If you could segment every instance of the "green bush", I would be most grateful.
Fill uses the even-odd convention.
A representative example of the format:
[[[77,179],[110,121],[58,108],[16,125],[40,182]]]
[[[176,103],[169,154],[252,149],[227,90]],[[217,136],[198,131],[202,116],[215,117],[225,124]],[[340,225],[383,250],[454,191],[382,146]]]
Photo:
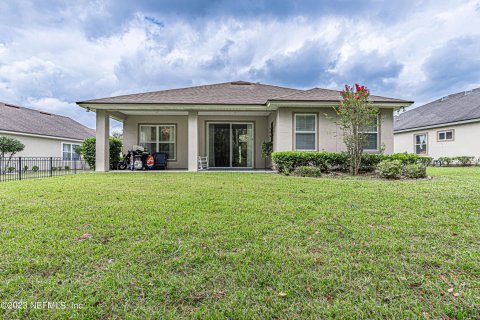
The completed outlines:
[[[24,171],[28,171],[29,167],[26,165],[25,165],[22,170]]]
[[[318,167],[306,166],[298,166],[294,171],[294,175],[300,176],[303,177],[320,177],[321,175],[321,171]]]
[[[66,166],[64,167],[65,171],[69,171],[70,170],[70,166]]]
[[[398,160],[400,161],[404,164],[414,164],[418,162],[420,157],[421,156],[419,156],[415,154],[397,153],[395,154],[394,154],[387,156],[389,160]]]
[[[403,175],[407,178],[414,179],[425,178],[427,175],[426,170],[426,166],[422,164],[409,164],[404,166],[403,171]]]
[[[453,159],[456,160],[457,160],[461,166],[467,166],[472,164],[475,158],[476,157],[470,156],[458,156]]]
[[[445,165],[447,166],[451,165],[454,160],[453,158],[449,157],[439,157],[439,159],[438,160],[442,163],[440,164]]]
[[[96,168],[95,167],[96,143],[96,138],[86,138],[80,146],[76,148],[76,152],[82,155],[85,160],[92,169]],[[115,138],[109,137],[109,151],[110,163],[117,163],[121,160],[122,146],[122,140]]]
[[[32,171],[36,172],[40,169],[39,168],[38,166],[32,166]]]
[[[430,157],[422,156],[418,158],[417,163],[418,164],[420,164],[424,166],[427,166],[431,164],[433,159],[432,157]]]
[[[56,171],[58,169],[56,167],[52,167],[51,169],[52,171]]]
[[[380,176],[381,177],[389,179],[397,179],[401,177],[403,169],[403,163],[399,160],[384,160],[379,163],[377,167],[377,171]]]
[[[14,167],[8,167],[7,170],[10,174],[11,173],[15,171],[17,169]]]

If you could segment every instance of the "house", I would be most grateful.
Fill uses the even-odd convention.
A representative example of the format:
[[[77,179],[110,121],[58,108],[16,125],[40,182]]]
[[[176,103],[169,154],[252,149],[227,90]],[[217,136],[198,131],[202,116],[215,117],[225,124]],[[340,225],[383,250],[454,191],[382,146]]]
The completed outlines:
[[[452,94],[403,113],[395,117],[394,126],[394,152],[405,152],[428,156],[438,159],[439,157],[472,156],[476,157],[480,156],[480,88]]]
[[[67,117],[5,103],[0,103],[0,136],[6,136],[13,137],[21,141],[25,145],[25,149],[14,156],[24,157],[60,157],[64,160],[75,160],[79,157],[73,148],[78,145],[86,138],[95,136],[95,131]]]
[[[232,82],[128,95],[77,102],[83,108],[96,112],[97,144],[96,167],[97,171],[107,171],[109,167],[108,162],[108,137],[110,116],[123,122],[124,147],[127,149],[136,144],[144,145],[150,152],[163,151],[168,153],[169,168],[197,170],[198,156],[208,157],[209,168],[265,168],[265,161],[261,154],[262,142],[273,140],[273,151],[301,150],[316,151],[340,151],[345,150],[339,128],[335,122],[336,114],[332,107],[339,104],[341,96],[339,91],[316,88],[308,90],[302,90],[242,81]],[[371,101],[381,110],[378,124],[369,131],[369,151],[376,152],[384,147],[387,153],[393,153],[393,109],[410,106],[414,102],[371,95]]]

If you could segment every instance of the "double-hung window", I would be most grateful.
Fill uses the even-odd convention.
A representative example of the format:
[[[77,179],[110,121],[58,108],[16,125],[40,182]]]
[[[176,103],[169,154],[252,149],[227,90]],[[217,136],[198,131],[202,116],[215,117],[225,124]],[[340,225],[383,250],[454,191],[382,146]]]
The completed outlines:
[[[366,144],[364,150],[371,151],[375,151],[379,149],[379,119],[378,115],[374,115],[375,119],[374,121],[372,118],[372,125],[365,128],[364,134],[366,135]]]
[[[159,125],[140,125],[139,144],[147,149],[151,153],[159,152],[163,152],[167,153],[167,160],[176,160],[176,125],[172,124],[161,124]]]
[[[79,144],[67,143],[62,143],[62,159],[70,161],[71,160],[78,160],[80,159],[80,155],[76,152],[76,148],[77,146],[78,148]]]
[[[426,133],[421,133],[423,134],[418,134],[414,135],[415,149],[415,153],[421,155],[426,155],[427,153],[427,151],[428,137]]]
[[[294,134],[295,150],[310,151],[317,151],[317,114],[295,114],[294,119]]]
[[[454,137],[453,130],[445,130],[443,131],[437,131],[437,139],[439,142],[448,141],[453,141],[454,139]]]

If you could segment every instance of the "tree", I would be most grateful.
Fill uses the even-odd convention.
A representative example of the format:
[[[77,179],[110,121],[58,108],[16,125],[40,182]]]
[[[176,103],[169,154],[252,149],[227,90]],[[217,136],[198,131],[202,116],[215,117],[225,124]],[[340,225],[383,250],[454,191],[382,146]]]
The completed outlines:
[[[349,157],[350,174],[357,175],[360,169],[363,151],[367,145],[367,135],[364,133],[368,131],[368,127],[377,126],[378,110],[369,100],[369,91],[366,87],[355,84],[354,88],[347,85],[341,93],[342,99],[339,106],[334,108],[337,114],[338,118],[337,122],[343,131],[343,140],[346,146]]]
[[[7,161],[5,165],[5,169],[9,166],[11,159],[15,154],[24,150],[25,146],[21,141],[17,139],[12,137],[0,136],[0,160],[4,159],[5,155],[9,155],[8,161]],[[1,172],[1,167],[0,170]]]
[[[86,138],[81,145],[76,148],[76,152],[82,155],[82,156],[91,168],[95,169],[96,147],[96,138]],[[110,164],[116,163],[120,161],[121,154],[122,150],[122,141],[117,138],[109,137],[109,158]]]

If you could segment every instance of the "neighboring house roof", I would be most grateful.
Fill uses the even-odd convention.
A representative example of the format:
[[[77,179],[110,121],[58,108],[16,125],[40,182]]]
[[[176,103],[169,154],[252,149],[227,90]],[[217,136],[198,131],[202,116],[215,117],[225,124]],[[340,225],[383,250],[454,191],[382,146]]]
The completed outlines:
[[[80,140],[95,136],[95,131],[75,121],[68,117],[58,115],[0,102],[0,131],[7,131],[57,137]]]
[[[118,96],[106,98],[89,100],[80,102],[77,104],[185,104],[252,105],[265,105],[269,101],[319,101],[336,102],[341,100],[340,91],[316,88],[308,90],[302,90],[249,82],[241,81],[230,82],[192,87],[151,92]],[[374,102],[402,103],[407,104],[414,103],[409,101],[397,99],[375,96],[371,96]]]
[[[341,91],[319,88],[311,89],[276,98],[270,99],[272,101],[317,101],[336,102],[342,99],[341,95]],[[384,97],[380,96],[370,95],[369,100],[373,102],[400,103],[406,103],[410,104],[414,102],[399,99]]]
[[[394,131],[400,131],[420,128],[470,120],[480,119],[480,87],[472,90],[459,92],[439,99],[405,112],[395,117],[394,126]]]

